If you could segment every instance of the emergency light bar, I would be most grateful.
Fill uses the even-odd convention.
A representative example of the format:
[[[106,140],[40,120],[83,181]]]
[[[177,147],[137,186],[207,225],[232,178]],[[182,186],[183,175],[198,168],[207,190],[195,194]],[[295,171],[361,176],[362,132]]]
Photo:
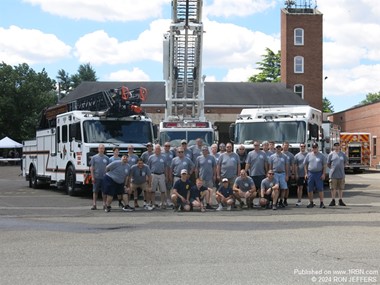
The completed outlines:
[[[163,122],[163,127],[166,128],[209,128],[211,127],[209,122],[189,122],[183,121],[185,122]]]

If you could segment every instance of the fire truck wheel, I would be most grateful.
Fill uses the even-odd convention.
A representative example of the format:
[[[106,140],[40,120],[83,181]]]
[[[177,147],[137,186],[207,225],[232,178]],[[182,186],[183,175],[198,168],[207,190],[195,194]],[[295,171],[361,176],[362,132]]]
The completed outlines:
[[[29,173],[29,187],[35,189],[37,189],[38,183],[38,181],[35,167],[33,166],[31,166]]]
[[[65,182],[66,187],[66,191],[68,195],[73,196],[74,196],[75,188],[75,184],[76,180],[75,178],[76,176],[74,167],[71,165],[67,168],[66,173],[66,180],[65,178],[66,184]]]

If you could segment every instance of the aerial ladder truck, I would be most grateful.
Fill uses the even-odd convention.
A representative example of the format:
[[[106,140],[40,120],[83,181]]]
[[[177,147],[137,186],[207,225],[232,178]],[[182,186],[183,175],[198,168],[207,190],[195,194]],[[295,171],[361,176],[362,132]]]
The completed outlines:
[[[23,175],[29,183],[29,187],[34,188],[43,185],[51,185],[65,188],[69,195],[73,195],[76,188],[91,185],[91,177],[89,165],[92,156],[96,154],[100,144],[105,145],[106,155],[111,156],[113,147],[119,147],[121,154],[126,153],[129,145],[133,146],[136,153],[140,154],[146,150],[146,143],[154,141],[154,130],[152,121],[141,108],[141,103],[147,95],[147,90],[142,87],[131,90],[124,86],[119,88],[101,91],[91,94],[48,108],[42,112],[41,119],[37,128],[35,139],[23,142],[23,152],[22,167]]]
[[[202,76],[202,47],[203,43],[202,0],[172,0],[172,20],[169,32],[164,35],[163,58],[163,71],[165,83],[165,92],[166,106],[164,119],[159,126],[159,140],[161,144],[168,141],[175,147],[180,145],[181,140],[185,139],[190,147],[194,143],[197,138],[203,139],[204,143],[210,145],[214,142],[214,129],[212,123],[206,120],[204,112],[204,84],[205,76]]]

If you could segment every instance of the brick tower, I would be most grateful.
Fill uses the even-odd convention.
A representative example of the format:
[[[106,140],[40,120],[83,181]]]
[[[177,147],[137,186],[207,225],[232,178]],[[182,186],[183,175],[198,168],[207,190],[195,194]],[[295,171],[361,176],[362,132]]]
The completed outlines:
[[[323,86],[322,73],[323,75],[323,33],[322,26],[323,15],[316,8],[311,6],[312,0],[288,0],[284,2],[286,7],[281,10],[281,81],[286,84],[287,88],[291,89],[302,97],[312,107],[322,110]]]

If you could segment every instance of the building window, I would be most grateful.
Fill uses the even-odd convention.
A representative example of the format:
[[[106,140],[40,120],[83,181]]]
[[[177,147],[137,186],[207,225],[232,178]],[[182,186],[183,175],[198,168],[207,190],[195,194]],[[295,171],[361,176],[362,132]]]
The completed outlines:
[[[301,84],[297,84],[295,85],[294,86],[294,93],[295,93],[301,97],[299,98],[302,98],[303,100],[304,96],[304,86]]]
[[[294,29],[294,45],[304,45],[304,30],[301,28],[298,28]]]
[[[372,146],[373,149],[372,150],[372,155],[375,157],[377,154],[377,150],[376,152],[377,146],[377,137],[375,136],[373,137],[372,138],[373,141]]]
[[[294,59],[294,72],[297,73],[304,73],[304,58],[301,56],[296,56]]]

